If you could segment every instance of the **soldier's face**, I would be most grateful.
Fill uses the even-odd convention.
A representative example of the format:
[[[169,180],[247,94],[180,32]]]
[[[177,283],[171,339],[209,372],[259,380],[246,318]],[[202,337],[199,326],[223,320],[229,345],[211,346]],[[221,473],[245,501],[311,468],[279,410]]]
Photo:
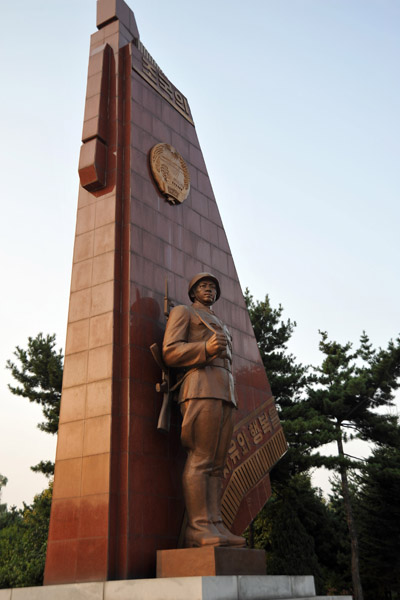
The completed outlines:
[[[217,292],[216,284],[212,280],[208,279],[202,279],[196,286],[193,291],[195,299],[201,303],[206,306],[210,306],[215,303]]]

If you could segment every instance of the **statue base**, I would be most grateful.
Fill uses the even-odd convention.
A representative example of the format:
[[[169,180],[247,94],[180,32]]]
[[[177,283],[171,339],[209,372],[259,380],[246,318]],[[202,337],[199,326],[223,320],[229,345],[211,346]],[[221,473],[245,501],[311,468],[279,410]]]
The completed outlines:
[[[168,577],[216,576],[239,575],[266,575],[266,555],[264,550],[226,547],[208,546],[209,547],[183,549],[157,550],[157,578]]]
[[[161,579],[145,579],[52,585],[35,587],[7,589],[0,589],[0,600],[138,600],[206,600],[275,600],[279,598],[289,600],[352,600],[352,596],[316,596],[313,576],[267,576],[258,576],[193,577]]]

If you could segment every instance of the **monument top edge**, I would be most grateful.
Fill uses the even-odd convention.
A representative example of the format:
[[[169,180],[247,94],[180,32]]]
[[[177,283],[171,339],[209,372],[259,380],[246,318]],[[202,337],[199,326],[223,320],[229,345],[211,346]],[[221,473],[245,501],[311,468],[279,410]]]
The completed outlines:
[[[136,39],[139,39],[139,31],[137,26],[135,17],[133,12],[124,0],[97,0],[97,4],[96,25],[99,30],[115,20],[119,20],[129,31]]]

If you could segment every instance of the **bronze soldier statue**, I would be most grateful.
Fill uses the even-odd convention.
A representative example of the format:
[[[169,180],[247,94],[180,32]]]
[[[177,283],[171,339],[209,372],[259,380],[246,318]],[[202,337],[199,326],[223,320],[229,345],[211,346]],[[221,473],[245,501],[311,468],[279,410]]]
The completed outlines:
[[[223,523],[221,513],[221,493],[223,472],[233,431],[233,411],[237,407],[232,372],[232,340],[229,330],[210,308],[220,298],[220,286],[216,277],[209,273],[199,273],[191,280],[188,291],[192,306],[180,305],[171,310],[166,328],[163,345],[163,357],[166,365],[174,368],[181,383],[177,393],[183,419],[181,435],[181,441],[188,454],[183,476],[183,489],[188,521],[185,537],[185,547],[214,546],[245,546],[245,539],[230,532]]]

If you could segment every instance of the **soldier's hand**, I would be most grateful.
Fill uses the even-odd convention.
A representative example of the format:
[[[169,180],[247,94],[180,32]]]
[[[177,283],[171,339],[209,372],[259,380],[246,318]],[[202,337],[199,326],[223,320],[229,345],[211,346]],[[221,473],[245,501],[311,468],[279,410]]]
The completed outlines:
[[[222,352],[226,349],[227,343],[227,339],[224,333],[220,332],[215,332],[211,337],[206,343],[206,351],[208,356],[213,356]]]

